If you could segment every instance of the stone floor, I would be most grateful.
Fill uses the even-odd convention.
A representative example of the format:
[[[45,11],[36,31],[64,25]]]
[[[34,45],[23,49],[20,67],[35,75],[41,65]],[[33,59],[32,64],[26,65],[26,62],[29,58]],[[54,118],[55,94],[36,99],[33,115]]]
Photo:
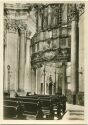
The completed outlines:
[[[65,120],[84,120],[84,106],[82,106],[70,104],[67,103],[66,106],[66,111],[67,111],[63,117],[62,119]]]

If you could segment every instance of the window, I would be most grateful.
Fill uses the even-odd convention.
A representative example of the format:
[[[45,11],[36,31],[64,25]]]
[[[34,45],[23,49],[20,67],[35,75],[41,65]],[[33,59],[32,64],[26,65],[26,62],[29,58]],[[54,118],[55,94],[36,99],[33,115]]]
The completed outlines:
[[[50,38],[49,37],[49,32],[47,30],[45,35],[46,39]]]
[[[52,44],[52,48],[57,48],[57,43],[56,42],[58,41],[54,40],[53,40]]]
[[[63,48],[61,47],[66,47],[66,38],[62,38],[61,40],[60,38],[60,47]]]
[[[63,35],[67,35],[67,28],[63,28],[62,31],[62,33]]]
[[[52,36],[52,31],[47,32],[49,33],[49,38],[53,37]]]
[[[52,41],[52,48],[59,48],[59,39],[56,39]]]
[[[57,36],[57,30],[55,28],[53,31],[53,38],[56,38]]]

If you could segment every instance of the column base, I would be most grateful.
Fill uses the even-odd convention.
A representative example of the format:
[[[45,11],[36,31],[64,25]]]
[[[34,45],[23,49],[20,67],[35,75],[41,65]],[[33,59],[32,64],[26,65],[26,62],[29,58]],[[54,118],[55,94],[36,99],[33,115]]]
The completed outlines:
[[[66,94],[67,100],[68,103],[76,105],[75,104],[77,103],[77,98],[76,100],[77,96],[77,95],[72,93],[72,91],[71,90],[67,90]]]
[[[15,98],[15,90],[10,90],[10,98]]]
[[[19,89],[20,90],[17,90],[18,95],[22,96],[26,96],[26,93],[28,93],[23,90]]]
[[[76,105],[74,104],[79,105],[85,106],[84,105],[84,92],[79,92],[76,94],[74,94],[70,91],[72,90],[67,90],[66,94],[67,100],[68,103]]]

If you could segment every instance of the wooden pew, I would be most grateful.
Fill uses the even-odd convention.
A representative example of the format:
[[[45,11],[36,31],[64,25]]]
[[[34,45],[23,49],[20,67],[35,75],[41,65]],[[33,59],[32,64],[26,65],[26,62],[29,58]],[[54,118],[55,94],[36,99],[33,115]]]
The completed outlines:
[[[19,98],[21,97],[17,97],[15,98],[9,98],[6,100],[18,101],[27,102],[31,102],[36,103],[40,100],[38,99],[36,99],[32,98],[34,99],[30,98],[21,98],[23,97]]]
[[[16,98],[22,100],[25,108],[24,107],[24,112],[25,114],[36,115],[37,119],[39,119],[40,118],[41,120],[40,113],[42,115],[44,112],[44,115],[50,116],[50,107],[51,101],[50,103],[50,98],[46,98],[44,97],[43,99],[41,98],[36,99],[32,98],[34,99],[30,98],[32,99],[29,98],[31,97],[27,98],[18,97]],[[38,107],[38,105],[39,101],[40,103]]]
[[[20,103],[22,102],[10,100],[4,100],[4,118],[7,119],[23,119],[24,118],[23,113],[23,105]]]
[[[36,95],[32,95],[31,98],[29,97],[31,96],[29,96],[22,98],[22,97],[20,98],[22,99],[18,98],[19,99],[24,101],[31,102],[35,103],[36,102],[37,104],[38,100],[41,102],[42,109],[45,109],[43,110],[48,109],[49,111],[50,101],[52,101],[50,102],[54,105],[53,106],[57,107],[58,104],[59,104],[62,110],[63,110],[63,104],[62,100],[63,102],[63,97],[61,96],[55,96],[57,95],[53,96],[55,95],[50,96],[46,95],[38,95],[38,98],[37,96],[38,99],[36,99],[32,98],[32,96],[34,96]],[[58,103],[58,102],[59,102],[60,103]]]
[[[17,97],[18,100],[25,102],[31,102],[36,103],[40,100],[38,99],[36,99],[32,98],[34,99],[30,98],[23,98]]]
[[[17,107],[13,106],[8,106],[4,105],[4,112],[3,116],[4,114],[4,119],[16,119],[17,111]]]
[[[53,115],[54,113],[54,107],[55,107],[57,111],[57,115],[60,116],[61,116],[61,113],[64,114],[66,110],[66,101],[65,96],[60,96],[62,95],[58,96],[54,95],[50,96],[46,95],[37,95],[37,96],[35,95],[28,95],[30,96],[21,96],[14,98],[9,98],[13,101],[17,101],[19,100],[23,102],[24,108],[24,113],[30,114],[33,115],[37,115],[39,110],[38,107],[38,102],[40,102],[40,106],[42,111],[43,111],[44,115],[48,116],[49,119],[53,119],[54,118],[50,116],[55,116]],[[35,96],[36,96],[37,97],[36,98],[34,97]],[[52,107],[51,105],[52,103]]]
[[[37,100],[30,98],[32,99],[24,98],[20,98],[16,97],[18,98],[9,98],[8,100],[4,100],[5,107],[6,105],[7,107],[7,111],[6,109],[4,110],[9,112],[8,113],[10,113],[9,110],[9,108],[16,107],[17,106],[16,102],[17,104],[18,100],[21,101],[24,107],[24,109],[23,113],[27,115],[28,114],[33,115],[37,116],[35,115],[39,116],[38,111],[39,110],[40,111],[38,107],[38,100],[39,102],[38,98]],[[14,114],[19,114],[20,115],[19,111]],[[10,116],[12,119],[11,115]],[[41,107],[40,106],[40,108],[41,108]],[[7,114],[7,116],[8,116],[8,115]]]
[[[46,98],[40,98],[40,102],[44,116],[45,119],[48,120],[53,120],[54,118],[54,113],[53,106],[51,102],[51,99],[49,98],[50,99]]]
[[[58,97],[57,108],[57,115],[58,119],[61,119],[65,113],[66,111],[66,96],[62,96],[62,95]]]
[[[28,98],[37,99],[39,97],[36,95],[31,95],[27,96],[19,96],[17,97],[24,98]]]
[[[4,100],[4,105],[7,106],[17,106],[17,104],[18,106],[17,101],[9,100]]]
[[[28,102],[23,102],[24,106],[24,112],[25,114],[36,115],[37,113],[38,107],[38,103]]]
[[[62,107],[63,115],[66,111],[66,96],[62,96],[61,99]]]
[[[43,99],[38,100],[40,101],[42,109],[43,108],[47,108],[45,109],[50,108],[51,100]]]

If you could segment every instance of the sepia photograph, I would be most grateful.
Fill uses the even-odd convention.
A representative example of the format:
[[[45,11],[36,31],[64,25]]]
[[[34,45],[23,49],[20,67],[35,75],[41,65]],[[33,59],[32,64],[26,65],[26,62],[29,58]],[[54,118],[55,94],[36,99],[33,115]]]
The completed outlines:
[[[85,3],[80,2],[76,3],[65,2],[61,3],[46,2],[46,3],[30,3],[24,1],[24,3],[19,2],[7,2],[3,4],[3,35],[4,33],[3,40],[3,119],[6,120],[54,120],[58,122],[62,120],[72,120],[76,121],[77,120],[84,121],[84,77],[84,32],[84,21],[85,7]]]

